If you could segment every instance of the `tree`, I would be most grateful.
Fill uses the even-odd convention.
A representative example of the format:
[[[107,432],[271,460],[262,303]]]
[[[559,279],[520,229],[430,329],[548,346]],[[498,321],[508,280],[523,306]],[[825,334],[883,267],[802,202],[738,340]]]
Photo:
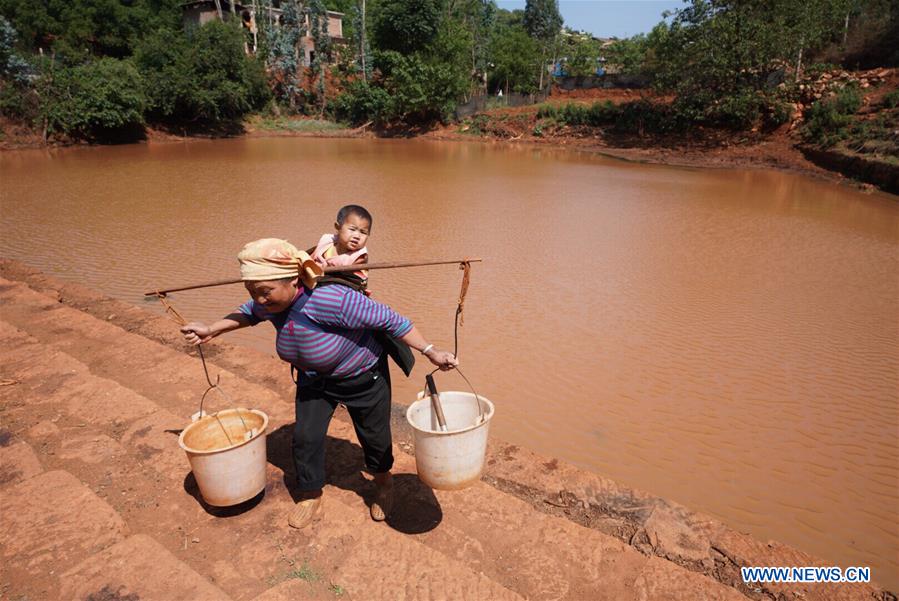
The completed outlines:
[[[490,43],[490,55],[494,65],[490,75],[490,83],[491,89],[501,88],[507,92],[512,91],[524,94],[534,93],[538,88],[538,79],[535,67],[540,63],[540,51],[537,44],[521,26],[500,28],[495,31]]]
[[[0,16],[0,85],[6,82],[22,85],[27,84],[33,73],[31,66],[19,53],[16,46],[18,36],[14,28],[5,17]]]
[[[394,50],[376,52],[376,65],[382,76],[381,86],[392,96],[391,109],[392,117],[409,123],[448,119],[459,99],[468,92],[470,81],[470,73],[467,60],[472,42],[471,35],[459,22],[446,17],[441,22],[433,39],[421,51],[404,54]]]
[[[430,44],[437,34],[441,20],[441,0],[383,0],[379,5],[373,23],[374,44],[377,49],[384,51],[393,51],[406,55],[423,50]]]
[[[364,81],[367,82],[371,74],[371,68],[370,57],[371,51],[366,33],[367,21],[366,0],[359,0],[357,4],[352,8],[352,14],[353,34],[352,38],[354,42],[353,46],[358,49],[358,65]]]
[[[472,79],[472,84],[482,89],[483,93],[487,93],[487,84],[489,56],[489,48],[493,31],[495,27],[497,10],[494,0],[457,0],[449,4],[450,13],[449,17],[463,26],[471,35],[472,42],[470,46],[470,63]]]
[[[146,104],[139,73],[130,61],[106,58],[77,67],[68,67],[57,70],[52,74],[52,82],[46,86],[42,107],[49,131],[63,132],[77,137],[92,138],[101,138],[119,131],[142,126],[144,109]]]
[[[162,31],[150,37],[138,48],[135,61],[142,74],[151,116],[160,120],[181,123],[191,123],[215,127],[237,121],[249,112],[262,107],[269,97],[262,65],[244,52],[244,35],[238,24],[216,21],[208,23],[188,35]]]
[[[643,73],[647,47],[645,35],[640,34],[630,38],[618,39],[613,42],[605,49],[604,54],[608,66],[616,72],[627,74]]]
[[[302,38],[305,34],[304,20],[296,0],[287,0],[282,6],[282,22],[280,26],[270,26],[265,29],[264,44],[269,49],[265,60],[269,70],[271,87],[275,97],[283,102],[286,101],[291,109],[296,109],[296,100],[301,87],[299,76],[301,50],[300,46]]]
[[[318,78],[316,87],[320,105],[320,114],[324,114],[325,106],[326,69],[331,51],[330,37],[328,29],[328,19],[327,10],[322,0],[309,0],[308,12],[310,27],[310,33],[315,47],[315,51],[311,66],[313,76]]]
[[[554,46],[563,24],[563,20],[558,10],[558,0],[526,0],[524,15],[524,25],[529,34],[541,44],[541,62],[539,74],[539,86],[542,91],[546,57],[549,50]]]
[[[806,50],[819,48],[823,43],[830,40],[848,27],[848,15],[852,7],[852,0],[810,0],[797,3],[785,1],[779,3],[779,20],[788,38],[794,42],[793,53],[795,57],[795,78],[798,82],[802,70],[803,55]]]
[[[807,49],[819,47],[828,39],[841,33],[842,22],[839,17],[846,0],[810,0],[800,3],[789,0],[692,0],[688,6],[677,11],[666,31],[653,30],[648,40],[647,52],[652,54],[656,87],[676,94],[674,106],[678,114],[690,121],[707,120],[745,127],[758,118],[765,106],[769,104],[767,82],[791,62],[798,71],[801,66],[798,60]]]
[[[601,52],[600,43],[588,35],[579,35],[575,34],[569,36],[564,50],[566,53],[566,71],[568,75],[576,77],[590,76],[595,75],[599,62]]]
[[[32,119],[36,116],[37,99],[31,85],[36,76],[35,71],[31,63],[23,57],[17,47],[17,33],[7,19],[0,15],[0,113],[6,116],[25,120]]]
[[[57,55],[74,58],[73,63],[82,61],[86,56],[110,56],[121,58],[131,55],[134,47],[144,36],[161,27],[173,29],[180,27],[180,0],[132,0],[125,2],[118,0],[48,0],[40,1],[0,0],[0,14],[6,16],[21,35],[24,44],[30,49],[56,50]]]

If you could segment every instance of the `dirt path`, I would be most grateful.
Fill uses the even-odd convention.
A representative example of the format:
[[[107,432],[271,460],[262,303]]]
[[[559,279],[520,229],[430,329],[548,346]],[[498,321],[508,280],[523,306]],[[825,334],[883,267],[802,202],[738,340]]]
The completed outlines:
[[[212,368],[232,396],[269,414],[267,485],[263,496],[236,508],[223,510],[204,505],[176,439],[205,388],[199,359],[179,341],[173,322],[75,285],[55,281],[18,263],[0,260],[0,518],[4,534],[0,555],[0,600],[77,599],[112,601],[195,599],[539,599],[682,600],[796,599],[896,599],[893,595],[870,585],[744,586],[738,577],[740,565],[824,565],[818,560],[774,542],[761,543],[684,508],[495,440],[484,481],[465,491],[447,493],[428,489],[418,481],[407,433],[396,433],[398,504],[388,523],[372,523],[366,507],[374,488],[361,470],[361,452],[345,413],[332,422],[327,445],[330,478],[325,493],[325,518],[305,532],[291,531],[285,523],[294,495],[290,450],[293,411],[288,373],[277,359],[219,342],[209,346]]]

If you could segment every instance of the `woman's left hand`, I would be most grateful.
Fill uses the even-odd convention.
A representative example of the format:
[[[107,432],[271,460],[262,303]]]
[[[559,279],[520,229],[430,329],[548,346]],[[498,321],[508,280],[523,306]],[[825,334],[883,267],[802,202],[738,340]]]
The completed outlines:
[[[426,356],[432,363],[443,371],[448,371],[459,365],[459,362],[451,352],[447,351],[443,351],[433,348],[427,352]]]

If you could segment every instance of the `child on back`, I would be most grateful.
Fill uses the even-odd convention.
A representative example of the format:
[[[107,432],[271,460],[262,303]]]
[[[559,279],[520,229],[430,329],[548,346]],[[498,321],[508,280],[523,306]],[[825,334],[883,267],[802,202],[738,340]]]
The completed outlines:
[[[357,205],[346,205],[339,210],[335,224],[336,234],[323,234],[314,250],[309,251],[313,260],[323,266],[342,265],[361,265],[368,262],[368,255],[366,245],[371,229],[373,216],[364,208]],[[408,345],[401,340],[383,332],[377,332],[374,337],[387,355],[391,357],[408,377],[416,360]],[[367,270],[361,269],[351,272],[338,272],[326,274],[317,280],[317,286],[338,284],[348,286],[368,296],[370,292],[367,288],[368,279]]]
[[[336,234],[324,234],[311,254],[314,261],[323,266],[343,266],[368,263],[368,252],[365,245],[370,234],[372,223],[372,216],[365,208],[357,205],[346,205],[339,210],[334,226],[336,230]],[[359,291],[367,294],[368,275],[365,269],[349,272],[340,272],[327,275],[319,281],[324,284],[326,280],[347,285]]]

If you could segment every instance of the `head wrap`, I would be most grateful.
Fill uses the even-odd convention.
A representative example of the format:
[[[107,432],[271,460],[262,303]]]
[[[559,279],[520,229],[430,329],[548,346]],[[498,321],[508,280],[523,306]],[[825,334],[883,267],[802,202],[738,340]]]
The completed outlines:
[[[284,240],[273,238],[266,238],[251,242],[245,245],[238,255],[241,273],[241,279],[245,281],[266,281],[299,276],[306,287],[313,288],[317,279],[323,275],[323,269],[314,262],[306,252],[298,250],[295,246]]]

